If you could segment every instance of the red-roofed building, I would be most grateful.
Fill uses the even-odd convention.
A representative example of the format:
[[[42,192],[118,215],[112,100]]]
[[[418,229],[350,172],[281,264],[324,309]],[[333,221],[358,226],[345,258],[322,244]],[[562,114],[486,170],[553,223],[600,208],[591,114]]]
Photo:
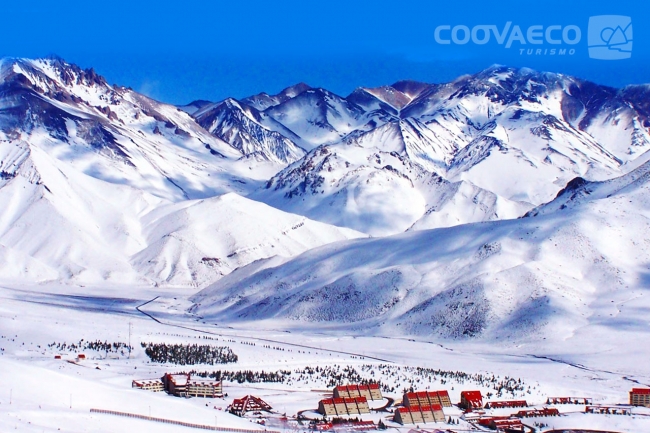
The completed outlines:
[[[445,422],[445,416],[441,405],[437,404],[435,405],[402,407],[400,407],[395,410],[393,420],[398,423],[402,424],[415,424],[435,422]]]
[[[523,410],[514,415],[515,416],[520,418],[537,417],[559,416],[560,412],[555,408],[542,408],[544,409],[539,409]]]
[[[611,415],[631,415],[631,408],[629,407],[616,406],[598,405],[586,405],[585,409],[585,413],[604,414]]]
[[[379,384],[373,384],[363,385],[354,384],[350,385],[340,385],[334,388],[333,393],[333,397],[338,398],[345,398],[364,397],[368,400],[381,400],[383,397]]]
[[[506,401],[500,401],[488,402],[485,404],[485,408],[488,409],[507,408],[511,408],[528,407],[527,401],[523,400],[508,400]]]
[[[187,383],[190,378],[190,374],[172,374],[168,373],[163,376],[163,381],[166,391],[170,394],[178,396],[186,396],[187,388]]]
[[[629,401],[630,405],[650,407],[650,389],[646,388],[633,388],[629,393]]]
[[[499,420],[493,420],[489,427],[497,430],[497,432],[508,432],[519,431],[524,432],[524,426],[520,419],[515,419],[509,418],[511,419]]]
[[[510,419],[512,417],[508,416],[485,416],[478,418],[478,424],[482,426],[488,427],[492,425],[494,421]]]
[[[463,408],[468,410],[479,409],[483,407],[482,395],[480,391],[461,391],[461,400],[459,406]]]
[[[223,396],[223,392],[222,381],[189,380],[187,384],[187,395],[195,397],[203,397],[214,398]]]
[[[430,405],[438,404],[444,407],[451,407],[452,405],[447,390],[441,391],[428,391],[408,392],[403,395],[402,403],[404,407]]]
[[[335,408],[337,414],[346,414],[347,412],[347,406],[346,406],[344,398],[332,398]]]
[[[318,412],[323,415],[328,416],[332,416],[337,415],[337,412],[334,404],[334,400],[332,399],[324,399],[319,401]]]
[[[163,382],[165,389],[168,393],[176,396],[187,397],[193,396],[196,397],[207,397],[214,398],[222,396],[223,389],[221,381],[212,381],[206,380],[202,381],[192,380],[189,374],[168,374],[163,377]]]
[[[353,398],[338,398],[324,399],[319,402],[318,412],[325,416],[340,415],[368,414],[370,410],[366,397],[355,397]]]
[[[593,400],[592,398],[582,397],[548,397],[546,404],[566,404],[587,405],[592,404]]]
[[[241,417],[245,415],[245,413],[250,412],[264,411],[269,412],[272,410],[272,407],[265,402],[259,398],[251,395],[248,395],[240,399],[234,399],[232,404],[229,406],[228,411],[231,413]]]
[[[155,392],[161,392],[165,390],[164,385],[162,380],[158,379],[147,379],[143,380],[132,380],[132,387],[144,390]]]

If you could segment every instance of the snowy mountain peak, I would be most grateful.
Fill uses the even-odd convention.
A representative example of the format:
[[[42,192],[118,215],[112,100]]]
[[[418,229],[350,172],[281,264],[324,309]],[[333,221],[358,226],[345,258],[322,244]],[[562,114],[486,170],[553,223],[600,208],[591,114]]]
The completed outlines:
[[[253,96],[242,99],[243,102],[261,111],[265,110],[270,107],[275,106],[292,98],[307,90],[312,88],[308,85],[302,82],[288,87],[275,95],[270,95],[264,92],[258,94]]]
[[[405,80],[397,82],[392,85],[373,88],[358,88],[350,97],[362,99],[362,96],[354,94],[360,92],[366,92],[384,103],[397,110],[402,109],[417,97],[425,90],[432,86],[431,85],[414,81]]]
[[[293,133],[265,114],[253,107],[232,98],[228,98],[219,103],[204,107],[195,116],[196,122],[212,134],[228,143],[234,148],[240,151],[245,156],[255,155],[263,159],[283,164],[292,162],[302,157],[305,152],[291,140],[297,138]]]

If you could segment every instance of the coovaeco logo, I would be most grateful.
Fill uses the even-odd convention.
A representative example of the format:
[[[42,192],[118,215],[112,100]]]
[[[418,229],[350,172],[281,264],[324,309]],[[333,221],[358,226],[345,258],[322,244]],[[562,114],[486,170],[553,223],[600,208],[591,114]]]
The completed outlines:
[[[435,28],[434,37],[436,43],[442,45],[464,45],[470,43],[483,46],[493,40],[507,49],[514,47],[518,50],[520,55],[552,55],[574,55],[576,51],[576,45],[580,43],[582,38],[582,31],[580,26],[574,24],[566,25],[533,25],[523,28],[509,20],[501,29],[496,25],[478,25],[471,27],[464,25],[440,25]],[[610,60],[626,59],[631,57],[632,45],[632,25],[631,18],[627,16],[612,15],[590,16],[588,24],[588,41],[589,57],[593,59]]]
[[[607,60],[613,60],[626,59],[631,57],[633,38],[633,30],[631,17],[615,15],[590,16],[588,27],[588,35],[589,57],[594,59]]]

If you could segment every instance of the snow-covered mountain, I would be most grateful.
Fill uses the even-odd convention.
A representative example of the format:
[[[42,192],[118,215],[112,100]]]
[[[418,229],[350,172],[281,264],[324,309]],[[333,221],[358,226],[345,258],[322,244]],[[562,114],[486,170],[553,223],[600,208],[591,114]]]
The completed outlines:
[[[650,238],[650,162],[627,174],[605,182],[573,181],[552,201],[520,219],[471,224],[442,229],[415,231],[389,237],[340,242],[314,249],[292,259],[267,259],[237,270],[195,296],[193,312],[211,320],[240,321],[278,319],[301,323],[306,327],[355,329],[383,334],[432,335],[444,338],[476,337],[491,340],[529,341],[545,339],[562,341],[587,335],[595,339],[600,327],[633,329],[647,326],[646,313],[635,309],[633,300],[646,295]]]
[[[263,159],[272,161],[282,164],[293,162],[301,158],[306,152],[292,141],[299,139],[292,132],[276,122],[266,114],[260,112],[255,108],[248,106],[233,99],[229,98],[217,104],[205,106],[194,113],[195,120],[213,135],[225,141],[248,157],[253,155]]]
[[[307,90],[311,89],[311,87],[304,83],[300,83],[286,88],[276,95],[270,95],[264,92],[243,99],[242,102],[257,109],[258,110],[263,111],[270,107],[275,106],[290,99]]]
[[[82,173],[66,161],[59,160],[40,148],[23,143],[22,146],[3,144],[2,148],[14,151],[3,155],[3,161],[18,168],[13,172],[3,171],[0,183],[0,274],[2,281],[35,282],[54,281],[77,284],[150,284],[195,287],[212,282],[236,268],[256,260],[277,255],[290,256],[329,242],[363,236],[359,233],[309,220],[304,217],[287,213],[232,193],[205,199],[173,202],[127,185],[107,182]]]
[[[319,88],[308,88],[294,97],[266,109],[265,113],[300,137],[300,142],[303,148],[310,150],[322,144],[330,144],[338,142],[348,134],[360,130],[369,130],[377,126],[376,114],[372,112],[367,112],[361,107],[325,89]]]
[[[189,284],[201,287],[229,273],[235,269],[260,259],[274,256],[289,257],[318,246],[332,242],[366,236],[361,233],[317,222],[298,215],[285,213],[262,203],[250,200],[233,193],[208,199],[189,201],[159,207],[142,217],[143,231],[147,246],[130,257],[131,264],[144,276],[152,280],[180,286]]]
[[[253,199],[263,201],[275,207],[335,225],[348,227],[377,236],[392,234],[411,229],[441,227],[480,221],[518,217],[532,207],[529,203],[517,202],[505,199],[465,181],[450,182],[434,172],[429,172],[402,152],[390,147],[390,141],[386,140],[383,144],[389,147],[385,150],[356,144],[322,145],[311,152],[302,160],[289,166],[271,179],[265,187],[248,196]]]
[[[81,284],[117,283],[164,284],[195,286],[210,282],[251,261],[275,255],[293,255],[324,243],[363,235],[350,230],[332,227],[283,212],[241,197],[255,188],[284,165],[278,160],[274,161],[243,152],[209,133],[184,111],[152,100],[129,89],[111,85],[91,70],[83,70],[59,59],[27,60],[5,59],[0,67],[0,279],[28,282],[59,281]]]
[[[600,182],[641,168],[650,158],[648,86],[631,86],[617,90],[562,75],[496,66],[442,85],[405,81],[377,88],[359,88],[346,97],[300,83],[275,95],[261,94],[239,100],[229,98],[220,102],[196,101],[180,108],[160,103],[121,86],[108,84],[103,77],[56,58],[38,60],[4,59],[0,64],[0,241],[2,277],[39,281],[57,280],[74,282],[117,281],[199,286],[214,281],[238,267],[276,255],[291,256],[333,241],[372,235],[376,236],[520,217],[552,199],[574,177]]]
[[[208,197],[227,192],[247,193],[258,186],[260,182],[278,170],[281,165],[264,162],[257,163],[245,158],[241,152],[211,135],[196,123],[193,118],[176,107],[154,101],[127,88],[110,85],[92,70],[84,70],[58,59],[26,60],[5,59],[0,66],[0,139],[5,150],[18,143],[27,143],[30,148],[36,147],[59,159],[66,161],[80,171],[93,177],[113,183],[125,184],[173,201]],[[2,170],[12,172],[13,168],[2,166]]]
[[[263,111],[299,138],[294,140],[311,152],[273,177],[266,185],[266,191],[257,191],[250,196],[289,211],[379,235],[402,231],[432,212],[437,212],[435,220],[455,224],[475,221],[480,213],[485,220],[519,216],[528,210],[552,199],[567,182],[577,176],[592,180],[604,180],[638,167],[637,158],[645,160],[650,141],[646,86],[632,86],[618,90],[564,75],[496,66],[474,75],[461,77],[450,83],[433,85],[407,81],[373,89],[360,87],[345,99],[323,89],[306,88],[293,98],[283,97],[281,102],[269,106]],[[504,203],[500,211],[491,211],[484,202],[459,204],[462,200],[447,201],[447,208],[418,180],[422,174],[441,178],[453,184],[464,182],[480,196],[491,195],[489,202]],[[369,178],[386,178],[385,165],[390,165],[400,180],[380,187]],[[397,213],[391,227],[373,215]],[[399,164],[383,164],[374,155],[384,155],[386,160],[402,160]],[[331,162],[337,160],[338,164],[323,164],[323,154]],[[372,197],[372,209],[367,198]]]

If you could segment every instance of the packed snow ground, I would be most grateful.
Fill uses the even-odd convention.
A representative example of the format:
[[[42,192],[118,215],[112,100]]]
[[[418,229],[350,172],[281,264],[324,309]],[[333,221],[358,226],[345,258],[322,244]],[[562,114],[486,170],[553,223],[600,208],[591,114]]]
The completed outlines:
[[[16,288],[1,287],[0,322],[0,380],[3,385],[0,397],[0,425],[5,429],[33,432],[111,432],[121,430],[150,431],[192,431],[188,428],[91,413],[90,408],[106,409],[140,414],[220,427],[261,428],[252,422],[223,412],[232,399],[251,394],[264,398],[279,414],[285,413],[291,417],[304,410],[314,410],[328,387],[326,380],[316,375],[300,379],[296,371],[309,367],[344,369],[352,366],[362,377],[378,379],[396,390],[385,395],[400,400],[403,389],[412,385],[417,389],[448,389],[453,402],[457,402],[462,389],[480,389],[485,393],[494,390],[469,378],[461,379],[439,376],[435,380],[414,373],[411,367],[421,367],[521,380],[523,389],[515,395],[537,405],[545,403],[547,396],[591,396],[595,403],[625,403],[630,387],[650,383],[644,349],[628,345],[603,353],[608,348],[580,347],[559,349],[543,344],[503,347],[467,342],[456,342],[443,346],[420,339],[407,339],[396,336],[370,337],[348,332],[319,332],[315,329],[304,331],[300,325],[289,329],[284,324],[241,327],[211,324],[186,312],[189,303],[179,294],[169,293],[140,308],[158,319],[160,323],[137,311],[136,307],[161,295],[155,288],[111,287],[111,298],[87,296],[87,290],[65,286],[35,286]],[[161,377],[166,372],[190,371],[238,370],[267,371],[292,370],[291,381],[283,383],[224,383],[227,399],[183,399],[131,388],[131,380]],[[140,346],[141,342],[213,344],[230,347],[240,357],[236,364],[182,366],[151,364]],[[556,427],[593,428],[624,432],[650,430],[650,413],[638,408],[632,417],[579,414],[584,406],[557,406],[562,412],[575,412],[564,417],[537,420]],[[47,344],[97,340],[129,343],[129,322],[131,326],[132,355],[84,350],[89,359],[74,364],[65,361],[77,353],[58,352]],[[412,426],[399,427],[390,421],[390,413],[377,413],[364,418],[383,421],[406,433]],[[280,415],[269,415],[267,429],[275,429],[272,422]],[[445,413],[456,418],[461,412],[452,408]],[[54,360],[55,353],[63,355],[64,360]]]

